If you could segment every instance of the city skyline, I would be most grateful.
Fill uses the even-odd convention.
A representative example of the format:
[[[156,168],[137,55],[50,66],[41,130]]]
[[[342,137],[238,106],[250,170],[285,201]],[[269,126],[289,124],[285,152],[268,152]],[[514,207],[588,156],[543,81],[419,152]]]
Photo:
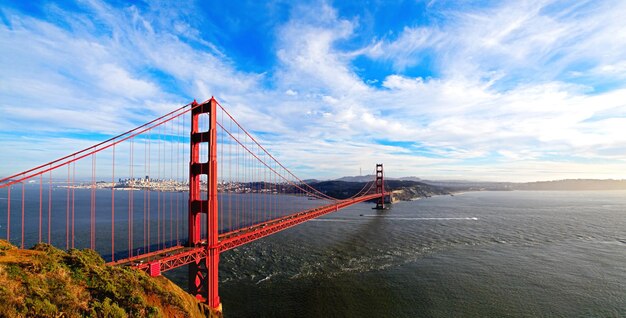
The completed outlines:
[[[95,1],[34,2],[8,1],[0,5],[0,133],[0,174],[4,177],[84,148],[143,123],[195,99],[202,100],[215,96],[269,151],[301,178],[330,179],[368,173],[381,161],[390,177],[417,176],[424,179],[451,179],[519,182],[576,178],[626,179],[626,31],[622,30],[626,14],[626,2],[611,1],[567,3],[558,1],[489,2],[477,4],[435,1],[354,4],[322,1],[302,2],[235,3],[203,2],[182,4],[105,2]]]

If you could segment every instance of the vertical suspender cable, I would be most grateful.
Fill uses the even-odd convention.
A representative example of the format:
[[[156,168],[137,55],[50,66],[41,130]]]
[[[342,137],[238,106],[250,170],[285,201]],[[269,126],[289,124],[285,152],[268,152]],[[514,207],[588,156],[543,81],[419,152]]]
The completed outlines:
[[[160,210],[161,204],[160,206],[161,197],[160,192],[160,188],[161,187],[157,188],[157,248],[160,248],[161,244],[161,234],[160,230],[161,226],[160,219],[161,214]],[[157,182],[160,182],[161,164],[161,137],[162,139],[161,131],[162,127],[160,125],[159,128],[158,148],[157,171]]]
[[[22,186],[21,205],[21,247],[23,250],[24,246],[24,202],[25,188],[25,184],[26,183],[22,182]]]
[[[148,143],[147,166],[148,175],[147,194],[147,252],[151,252],[151,194],[151,181],[153,177],[151,173],[151,142],[152,144],[151,135],[151,129],[148,132]]]
[[[114,247],[115,239],[115,184],[115,144],[112,148],[112,173],[111,196],[111,261],[115,261],[115,245]]]
[[[174,167],[172,164],[172,162],[174,155],[174,126],[172,122],[170,122],[170,158],[169,162],[170,166],[170,176],[169,178],[170,186],[174,186],[174,183],[172,183],[173,178],[172,174]],[[171,217],[174,211],[174,207],[172,204],[172,189],[169,189],[170,207],[170,246],[172,246],[172,242],[174,238],[173,233],[172,221],[174,221],[175,220]]]
[[[42,204],[43,176],[44,175],[40,174],[39,183],[39,216],[38,233],[39,231],[38,242],[41,243],[42,241]]]
[[[48,234],[48,244],[51,244],[51,234],[50,230],[51,230],[50,226],[51,220],[52,200],[51,195],[52,197],[52,171],[49,172],[48,199],[48,220],[47,224]]]
[[[241,168],[242,163],[241,162],[240,150],[236,143],[234,145],[234,153],[235,175],[234,180],[236,184],[236,191],[234,195],[234,201],[233,205],[234,209],[234,223],[233,228],[236,229],[240,228],[240,217],[241,195],[241,189],[242,179],[240,174]]]
[[[132,219],[133,199],[132,195],[133,189],[133,182],[134,184],[133,175],[133,171],[132,167],[133,163],[133,139],[131,139],[129,143],[130,152],[129,153],[129,184],[130,188],[128,191],[128,209],[127,213],[128,223],[127,243],[128,249],[128,254],[131,258],[133,254],[132,251],[133,247],[132,246]]]
[[[147,180],[143,179],[143,217],[142,219],[143,223],[143,246],[144,252],[146,251],[147,239],[147,228],[146,224],[147,220],[147,215],[146,211],[147,205],[147,193],[146,184]],[[144,138],[144,171],[143,175],[148,178],[147,165],[147,148],[148,150],[147,143],[148,138]]]
[[[95,199],[95,153],[91,155],[92,161],[92,181],[91,185],[90,218],[90,248],[93,249],[95,244],[94,239],[93,231],[94,231]]]
[[[232,196],[233,187],[232,172],[232,162],[233,158],[232,149],[232,145],[231,147],[232,141],[228,138],[229,143],[228,150],[228,178],[229,182],[228,201],[228,231],[232,231]],[[230,125],[231,130],[232,128],[232,121],[229,121]]]
[[[10,224],[11,205],[11,187],[13,186],[8,186],[7,199],[7,241],[10,242],[10,228],[11,222]]]
[[[177,151],[176,168],[176,184],[179,185],[182,183],[180,170],[177,168],[181,166],[180,155],[181,133],[181,117],[179,116],[177,120],[177,148],[176,153]],[[176,193],[176,246],[180,245],[179,225],[180,223],[180,207],[179,203],[180,197],[180,193],[177,188]]]
[[[66,203],[67,201],[66,208],[66,250],[70,249],[69,248],[69,227],[70,219],[69,221],[70,213],[70,165],[72,164],[68,164],[67,167],[68,168],[67,175],[67,182],[66,186],[67,194],[66,193],[67,198]]]
[[[170,145],[169,143],[170,149],[170,158],[169,162],[170,168],[170,176],[169,180],[171,185],[174,186],[173,179],[174,181],[173,174],[173,134],[173,122],[170,121]],[[170,203],[170,246],[172,246],[173,238],[173,189],[170,189],[169,195]]]
[[[72,171],[73,169],[72,176],[72,205],[71,228],[72,226],[71,233],[71,247],[73,248],[75,247],[74,243],[75,239],[75,233],[74,229],[75,217],[75,187],[74,185],[75,181],[75,177],[76,163],[74,160]]]
[[[224,178],[224,133],[223,130],[220,135],[221,136],[220,147],[220,157],[219,164],[220,170],[219,177],[221,177],[222,183],[221,181],[222,187],[222,193],[221,198],[224,198],[224,187],[225,185]],[[224,205],[220,203],[219,208],[222,211],[218,215],[220,223],[220,227],[219,229],[220,231],[224,231],[224,218],[225,220],[224,211]],[[223,126],[223,111],[221,114],[221,120]],[[217,129],[219,127],[216,127],[216,131]]]

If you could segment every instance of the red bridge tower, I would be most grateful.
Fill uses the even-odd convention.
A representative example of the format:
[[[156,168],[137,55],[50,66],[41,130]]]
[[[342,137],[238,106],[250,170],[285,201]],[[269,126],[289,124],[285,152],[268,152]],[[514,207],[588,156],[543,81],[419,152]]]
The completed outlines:
[[[384,181],[383,164],[377,164],[376,167],[376,193],[381,195],[380,199],[377,202],[376,208],[374,209],[380,210],[384,210],[385,208],[385,196]]]
[[[214,311],[221,312],[221,304],[218,292],[218,267],[219,261],[217,179],[217,140],[216,109],[217,101],[213,98],[208,102],[198,105],[194,100],[192,104],[191,119],[189,182],[189,246],[206,245],[206,258],[199,259],[189,265],[189,285],[190,293],[195,294],[196,298],[202,300]],[[209,120],[209,126],[208,131],[199,131],[199,120],[201,114],[208,114]],[[206,242],[201,241],[202,226],[201,221],[201,214],[206,214],[206,226],[207,238]],[[200,162],[200,149],[208,149],[208,162]],[[207,196],[203,198],[201,180],[204,175],[206,176],[207,188]],[[209,147],[200,147],[205,144]]]

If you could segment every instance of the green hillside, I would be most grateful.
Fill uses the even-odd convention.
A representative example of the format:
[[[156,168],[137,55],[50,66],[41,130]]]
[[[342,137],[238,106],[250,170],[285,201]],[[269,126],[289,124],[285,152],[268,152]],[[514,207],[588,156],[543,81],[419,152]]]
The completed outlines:
[[[0,239],[0,316],[5,317],[203,317],[197,300],[164,277],[152,278],[142,272],[125,267],[117,267],[107,266],[102,258],[92,250],[79,250],[73,249],[65,252],[46,244],[39,244],[29,250],[19,249]]]

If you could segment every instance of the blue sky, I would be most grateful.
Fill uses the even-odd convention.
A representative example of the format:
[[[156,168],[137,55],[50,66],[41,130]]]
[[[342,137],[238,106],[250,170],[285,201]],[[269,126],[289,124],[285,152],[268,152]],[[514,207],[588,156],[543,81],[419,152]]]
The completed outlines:
[[[178,3],[165,1],[135,2],[86,0],[82,1],[3,1],[0,10],[0,175],[6,175],[55,158],[135,126],[194,99],[203,100],[215,95],[248,129],[258,132],[264,145],[303,178],[332,178],[367,171],[378,162],[384,162],[388,176],[416,176],[433,179],[463,179],[505,181],[525,181],[570,178],[626,178],[626,1],[302,1],[205,1]]]

